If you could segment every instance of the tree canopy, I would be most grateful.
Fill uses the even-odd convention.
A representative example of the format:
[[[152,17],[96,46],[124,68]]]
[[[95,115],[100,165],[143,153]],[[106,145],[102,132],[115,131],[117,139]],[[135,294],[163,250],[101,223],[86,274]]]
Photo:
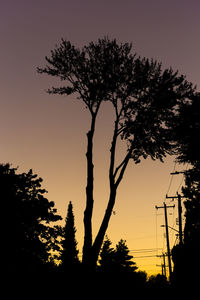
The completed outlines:
[[[56,213],[57,211],[54,207],[54,202],[48,200],[44,195],[47,191],[41,187],[42,179],[35,175],[31,169],[26,173],[17,174],[17,168],[13,168],[8,164],[0,164],[0,184],[1,182],[0,197],[2,202],[6,204],[6,211],[9,216],[8,225],[5,226],[6,248],[6,255],[7,267],[9,271],[27,272],[42,270],[50,255],[50,251],[57,249],[56,243],[58,235],[60,234],[59,226],[52,226],[51,224],[63,218]]]
[[[129,254],[130,250],[129,250],[125,240],[121,239],[120,240],[116,245],[115,249],[111,247],[112,244],[110,240],[109,240],[107,236],[103,244],[100,254],[100,261],[99,259],[100,270],[106,273],[122,273],[126,274],[134,272],[137,270],[136,263],[132,260],[133,256]]]
[[[190,99],[190,100],[180,105],[178,112],[174,119],[174,135],[177,147],[178,161],[182,163],[188,163],[194,166],[200,165],[200,138],[199,140],[200,132],[200,93],[194,93]]]
[[[60,87],[53,87],[47,91],[54,94],[69,95],[76,92],[78,99],[83,101],[91,114],[91,122],[87,137],[88,141],[86,154],[87,164],[86,207],[84,213],[84,227],[85,231],[83,253],[83,261],[89,266],[95,266],[109,222],[116,199],[117,189],[122,180],[129,161],[133,159],[134,163],[139,163],[142,158],[163,159],[166,155],[176,153],[177,147],[174,135],[175,124],[174,119],[178,114],[179,108],[185,106],[194,94],[195,88],[186,80],[185,76],[179,74],[170,68],[162,70],[162,65],[155,60],[151,60],[137,56],[132,50],[132,44],[126,43],[117,43],[116,39],[103,38],[84,46],[80,49],[72,45],[70,41],[62,39],[60,44],[51,53],[50,57],[46,57],[46,66],[38,69],[38,73],[44,73],[59,78],[64,84]],[[93,141],[95,130],[97,114],[103,101],[111,101],[114,112],[114,126],[110,152],[109,180],[110,186],[110,193],[105,214],[95,239],[92,235],[92,219],[94,198],[93,194],[94,182]],[[116,163],[116,150],[119,137],[127,144],[127,150],[121,162]]]

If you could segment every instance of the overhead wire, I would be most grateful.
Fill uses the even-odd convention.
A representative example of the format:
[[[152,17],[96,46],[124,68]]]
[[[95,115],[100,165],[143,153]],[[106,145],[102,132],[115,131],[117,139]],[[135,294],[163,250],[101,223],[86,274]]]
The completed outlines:
[[[185,171],[183,172],[181,181],[177,189],[177,194],[179,191],[179,190],[181,187],[183,183],[185,172],[187,171],[188,167],[189,164],[187,163]]]
[[[167,190],[166,195],[168,194],[172,184],[174,174],[173,173],[170,179],[169,185]],[[172,173],[176,172],[175,171],[176,166],[177,162],[175,161],[174,160],[174,165]]]

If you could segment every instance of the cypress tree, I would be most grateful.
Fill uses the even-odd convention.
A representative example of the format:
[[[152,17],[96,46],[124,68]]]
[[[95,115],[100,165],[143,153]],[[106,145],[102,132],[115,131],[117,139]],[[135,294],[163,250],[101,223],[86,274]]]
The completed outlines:
[[[79,262],[78,255],[77,244],[75,236],[76,230],[74,222],[73,206],[70,200],[68,207],[67,215],[64,230],[62,245],[63,250],[62,251],[61,257],[62,265],[62,270],[65,271],[74,271],[77,266]]]

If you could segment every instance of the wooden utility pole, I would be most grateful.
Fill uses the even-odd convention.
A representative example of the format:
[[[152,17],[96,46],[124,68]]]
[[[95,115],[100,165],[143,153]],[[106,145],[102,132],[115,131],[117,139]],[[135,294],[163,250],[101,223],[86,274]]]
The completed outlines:
[[[177,193],[177,196],[173,196],[171,197],[170,195],[170,197],[166,195],[166,198],[170,199],[168,198],[175,200],[173,199],[178,199],[178,211],[179,227],[179,241],[181,246],[183,244],[183,240],[182,225],[182,213],[181,198],[184,196],[181,196],[181,195]]]
[[[179,237],[180,245],[184,244],[183,243],[183,239],[182,226],[182,211],[181,200],[181,196],[182,195],[178,194],[178,207],[179,223]]]
[[[163,208],[164,208],[165,220],[166,235],[167,251],[168,260],[169,274],[169,280],[171,281],[172,274],[171,259],[170,247],[169,238],[168,224],[167,213],[167,208],[174,207],[175,207],[175,205],[171,206],[167,206],[165,202],[164,201],[163,206],[157,207],[159,206],[155,206],[156,209]]]
[[[164,275],[166,278],[166,269],[165,258],[165,254],[164,253],[161,255],[156,256],[162,258],[163,258],[163,263],[162,261],[161,265],[156,265],[159,266],[161,267],[162,275]]]
[[[165,278],[166,276],[166,269],[165,258],[165,254],[163,252],[163,262],[164,274]]]
[[[166,195],[166,198],[171,198],[172,200],[177,199],[178,199],[178,211],[179,227],[179,241],[181,246],[183,244],[183,240],[182,225],[182,213],[181,198],[184,196],[181,196],[177,191],[177,196],[169,197]],[[172,175],[184,174],[187,172],[185,171],[178,171],[170,173]]]

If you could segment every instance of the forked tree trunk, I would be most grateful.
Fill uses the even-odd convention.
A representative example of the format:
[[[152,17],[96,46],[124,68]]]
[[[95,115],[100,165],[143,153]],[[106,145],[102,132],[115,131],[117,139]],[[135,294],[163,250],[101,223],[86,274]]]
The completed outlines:
[[[110,159],[109,179],[110,181],[110,194],[109,199],[105,213],[100,227],[94,242],[92,245],[92,223],[93,201],[93,182],[94,178],[93,173],[93,139],[95,127],[95,122],[96,116],[92,119],[91,130],[87,133],[88,141],[88,146],[86,155],[87,159],[87,169],[88,175],[87,179],[86,196],[87,194],[86,208],[84,214],[84,223],[85,231],[83,253],[83,263],[87,270],[93,271],[96,267],[97,262],[100,251],[112,213],[116,198],[117,189],[122,179],[129,160],[131,151],[128,152],[125,158],[121,164],[114,170],[115,157],[117,137],[118,137],[118,123],[119,119],[117,117],[115,124],[115,128],[113,136],[112,145],[110,151],[111,152]],[[119,172],[118,178],[116,178],[117,172]]]
[[[123,164],[121,164],[121,169],[120,171],[117,179],[115,179],[116,175],[115,177],[116,172],[114,172],[114,167],[115,149],[117,137],[116,135],[112,143],[111,152],[110,173],[110,195],[106,211],[104,217],[97,235],[93,245],[92,248],[92,257],[93,261],[92,262],[93,268],[95,267],[97,262],[98,258],[103,242],[108,226],[113,210],[115,203],[117,191],[117,189],[122,179],[127,166],[131,156],[132,148],[129,150],[124,160],[123,159]],[[115,171],[117,170],[116,168]]]

